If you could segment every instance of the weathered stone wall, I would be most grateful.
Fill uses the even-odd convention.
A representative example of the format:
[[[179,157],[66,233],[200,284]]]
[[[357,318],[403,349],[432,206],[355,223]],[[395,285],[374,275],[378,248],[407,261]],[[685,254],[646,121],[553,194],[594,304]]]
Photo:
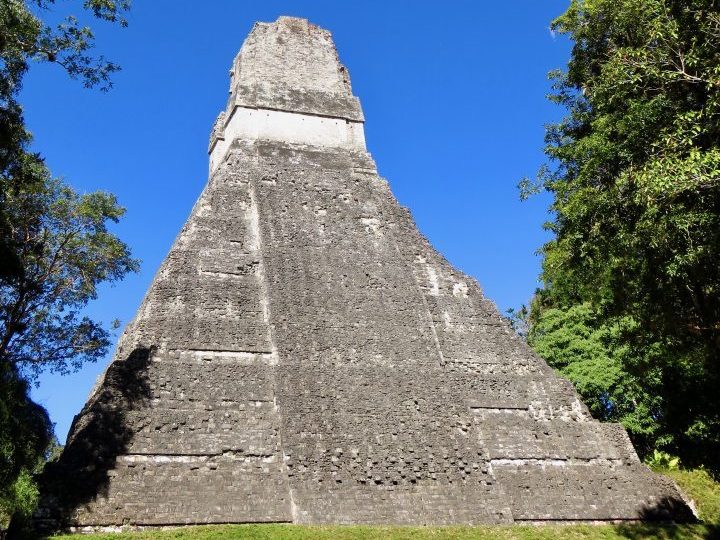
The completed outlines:
[[[222,157],[119,346],[116,358],[77,419],[61,461],[46,475],[46,497],[38,520],[80,525],[248,522],[444,524],[558,520],[616,520],[690,516],[675,486],[641,465],[622,426],[594,422],[570,384],[553,373],[510,329],[473,279],[452,268],[417,230],[408,211],[399,206],[364,148],[330,138],[320,145],[228,131],[226,122],[254,76],[270,96],[294,85],[293,93],[352,97],[346,74],[339,66],[329,35],[304,21],[284,18],[273,25],[257,25],[234,64],[233,95],[228,109],[213,130],[213,140],[225,143]],[[277,67],[289,64],[299,69],[287,73]]]
[[[291,521],[290,493],[281,445],[280,419],[275,398],[277,356],[271,344],[265,293],[259,277],[260,256],[256,210],[251,200],[247,183],[236,182],[231,174],[223,172],[211,180],[162,266],[133,323],[127,329],[117,353],[117,357],[74,424],[63,458],[49,476],[54,499],[42,509],[40,519],[90,525],[137,523],[152,525],[183,523],[268,521]],[[146,351],[146,361],[139,365],[133,361],[138,351]],[[65,501],[70,492],[78,493]]]

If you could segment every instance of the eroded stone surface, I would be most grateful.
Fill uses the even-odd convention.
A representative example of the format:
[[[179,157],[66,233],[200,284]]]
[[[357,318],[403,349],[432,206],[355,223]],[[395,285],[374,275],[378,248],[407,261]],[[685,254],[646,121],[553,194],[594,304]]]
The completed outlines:
[[[332,131],[342,124],[361,134],[362,115],[328,33],[300,19],[280,18],[276,23],[256,25],[233,65],[230,101],[213,129],[210,151],[215,160],[211,177],[119,345],[115,359],[75,421],[62,459],[45,476],[46,495],[37,521],[79,526],[247,522],[444,524],[558,520],[608,520],[690,516],[675,486],[641,466],[623,428],[594,421],[569,383],[560,378],[514,334],[474,280],[451,267],[419,233],[408,211],[398,205],[359,139],[348,145],[347,131]],[[239,108],[264,115],[265,132],[246,125],[227,128]],[[293,115],[292,126],[324,118],[329,122],[281,139],[288,122],[271,112]]]

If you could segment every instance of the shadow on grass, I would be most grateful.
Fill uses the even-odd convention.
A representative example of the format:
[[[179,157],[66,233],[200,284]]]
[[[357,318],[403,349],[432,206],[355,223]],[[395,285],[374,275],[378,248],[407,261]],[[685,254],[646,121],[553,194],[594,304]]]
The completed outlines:
[[[698,521],[693,512],[685,501],[684,501],[678,493],[677,496],[666,496],[656,503],[651,506],[646,506],[639,511],[639,516],[642,521],[651,522],[697,523]]]
[[[679,497],[665,497],[651,506],[647,506],[639,512],[639,517],[645,523],[623,524],[615,525],[615,532],[622,537],[634,540],[654,538],[664,540],[680,540],[690,538],[704,538],[710,540],[720,539],[720,526],[716,524],[700,524],[692,511],[684,500]]]
[[[616,525],[614,528],[618,536],[632,540],[658,539],[659,540],[686,540],[692,538],[701,538],[709,540],[720,540],[720,525],[688,525],[649,523],[642,524],[628,524]]]
[[[73,422],[67,444],[57,462],[48,464],[39,479],[41,497],[39,507],[33,519],[32,528],[38,533],[46,533],[71,526],[76,514],[99,497],[107,495],[110,481],[110,471],[115,468],[117,457],[127,450],[134,431],[128,424],[127,412],[147,405],[151,395],[147,372],[153,351],[149,348],[137,348],[123,360],[113,362],[109,367],[100,388]]]

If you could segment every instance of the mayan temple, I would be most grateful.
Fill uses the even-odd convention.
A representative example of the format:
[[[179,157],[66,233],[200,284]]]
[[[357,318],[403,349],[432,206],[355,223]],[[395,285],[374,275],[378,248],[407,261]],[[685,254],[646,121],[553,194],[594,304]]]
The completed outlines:
[[[692,515],[674,483],[648,470],[639,460],[622,426],[594,421],[569,382],[557,376],[510,328],[473,279],[453,268],[418,231],[408,210],[398,204],[365,147],[363,111],[338,58],[330,33],[301,19],[281,17],[274,23],[256,23],[231,66],[229,102],[211,130],[209,180],[117,348],[116,355],[73,424],[65,451],[43,478],[45,493],[36,521],[47,526],[97,526],[267,522],[318,523],[459,524],[589,520],[686,519]]]

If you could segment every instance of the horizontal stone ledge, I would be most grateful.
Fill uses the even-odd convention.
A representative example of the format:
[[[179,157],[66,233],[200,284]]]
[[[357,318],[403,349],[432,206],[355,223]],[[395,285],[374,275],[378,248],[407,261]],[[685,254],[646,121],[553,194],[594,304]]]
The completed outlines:
[[[220,520],[215,520],[211,517],[201,520],[196,520],[189,518],[185,520],[175,521],[161,521],[145,524],[141,524],[142,518],[137,519],[133,524],[113,525],[109,525],[106,523],[90,523],[79,526],[72,526],[65,529],[71,533],[79,533],[83,534],[94,533],[118,533],[163,530],[167,528],[182,527],[190,525],[252,525],[260,523],[267,524],[292,524],[293,520],[264,520],[261,518],[254,520],[240,520],[236,521]]]
[[[321,113],[316,111],[295,109],[288,107],[282,107],[272,106],[266,103],[262,103],[254,102],[249,100],[237,99],[233,105],[230,114],[226,115],[226,119],[223,125],[223,129],[227,127],[231,122],[235,113],[239,109],[246,109],[260,112],[264,111],[275,112],[279,112],[304,116],[323,118],[337,120],[343,120],[350,123],[365,124],[364,118],[360,116],[337,113]],[[224,135],[219,135],[216,139],[224,139]]]
[[[272,354],[272,351],[263,350],[251,351],[236,349],[202,349],[198,348],[196,349],[192,348],[190,349],[168,349],[168,352],[174,352],[207,353],[211,353],[219,355],[223,355],[225,354],[229,355],[248,354]]]
[[[377,169],[375,168],[353,167],[353,172],[358,173],[365,174],[369,174],[374,176],[377,175]],[[387,182],[386,179],[385,182]]]
[[[276,353],[271,350],[260,350],[256,351],[240,350],[189,349],[169,349],[164,353],[157,354],[153,357],[153,361],[163,362],[164,361],[190,361],[200,363],[204,363],[208,361],[234,361],[241,360],[252,363],[258,360],[263,360],[271,362],[276,359]]]
[[[141,463],[163,464],[164,463],[186,463],[190,464],[205,463],[211,464],[219,460],[226,461],[253,462],[260,461],[266,463],[275,463],[280,461],[278,454],[259,454],[245,453],[241,451],[224,451],[219,453],[197,454],[163,454],[137,453],[120,455],[117,459],[119,462],[132,464]]]
[[[493,458],[488,461],[493,466],[497,466],[502,467],[506,466],[511,467],[544,467],[548,466],[557,467],[574,467],[595,466],[600,465],[609,467],[622,466],[626,463],[622,459],[610,458]]]
[[[136,410],[154,412],[169,411],[188,412],[199,411],[216,412],[234,411],[244,413],[252,412],[258,415],[259,411],[272,411],[276,406],[275,402],[271,400],[243,399],[230,400],[222,399],[213,401],[196,399],[177,399],[170,396],[163,396],[163,398],[154,398],[142,408]],[[161,404],[169,401],[176,403],[182,403],[184,407],[173,407]],[[246,406],[248,408],[238,408]]]
[[[529,411],[529,406],[502,406],[502,407],[482,405],[469,405],[468,408],[472,411],[489,411],[498,412],[521,411]]]
[[[520,524],[541,525],[560,525],[564,524],[571,525],[583,524],[596,525],[628,523],[647,523],[646,519],[639,518],[621,517],[617,517],[601,519],[597,518],[577,518],[573,519],[569,518],[547,519],[536,519],[530,518],[514,517],[513,521]]]
[[[257,271],[245,272],[240,270],[236,271],[215,271],[200,269],[200,275],[205,275],[224,278],[228,277],[233,279],[244,278],[250,279],[254,282],[257,278]]]

